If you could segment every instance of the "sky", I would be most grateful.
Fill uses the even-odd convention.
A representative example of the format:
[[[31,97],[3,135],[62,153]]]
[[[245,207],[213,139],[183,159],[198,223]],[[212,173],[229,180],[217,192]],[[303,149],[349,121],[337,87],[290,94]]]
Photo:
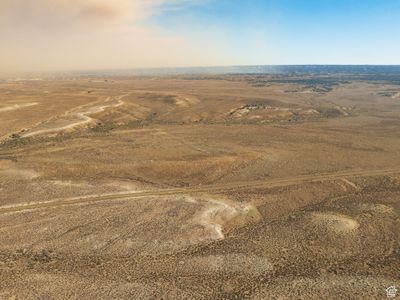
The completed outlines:
[[[400,1],[396,0],[0,0],[0,73],[43,71],[123,69],[155,67],[213,66],[284,64],[400,64]]]

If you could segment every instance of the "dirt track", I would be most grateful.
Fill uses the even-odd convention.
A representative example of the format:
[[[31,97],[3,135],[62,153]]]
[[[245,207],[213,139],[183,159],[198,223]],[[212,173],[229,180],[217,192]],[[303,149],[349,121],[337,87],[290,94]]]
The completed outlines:
[[[27,210],[51,208],[61,206],[93,202],[132,199],[147,197],[163,196],[185,194],[208,193],[235,190],[258,188],[269,188],[281,186],[287,186],[309,182],[318,182],[335,180],[347,177],[367,177],[388,175],[400,173],[399,169],[389,169],[387,170],[358,170],[334,173],[330,174],[312,175],[308,175],[297,177],[264,181],[241,182],[211,185],[191,188],[176,188],[138,192],[120,194],[122,193],[104,195],[86,196],[81,198],[65,199],[57,199],[44,202],[19,204],[14,206],[11,205],[0,207],[0,213],[17,212]],[[354,184],[346,180],[350,186],[354,188]]]

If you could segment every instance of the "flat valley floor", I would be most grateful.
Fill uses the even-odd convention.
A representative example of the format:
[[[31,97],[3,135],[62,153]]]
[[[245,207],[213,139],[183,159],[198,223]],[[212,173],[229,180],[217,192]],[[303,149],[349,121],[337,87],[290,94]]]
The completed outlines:
[[[226,75],[151,77],[85,77],[30,80],[0,80],[0,299],[386,299],[388,287],[400,285],[400,79],[337,74],[322,75]]]

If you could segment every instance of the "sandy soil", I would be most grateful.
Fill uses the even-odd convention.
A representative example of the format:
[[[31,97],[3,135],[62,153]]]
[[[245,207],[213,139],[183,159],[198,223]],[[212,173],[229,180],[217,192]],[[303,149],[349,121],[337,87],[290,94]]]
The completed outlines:
[[[400,109],[397,83],[378,79],[372,82],[355,77],[344,81],[341,74],[313,78],[272,76],[226,75],[227,76],[82,78],[33,81],[3,81],[0,87],[0,299],[386,299],[386,287],[400,285]]]

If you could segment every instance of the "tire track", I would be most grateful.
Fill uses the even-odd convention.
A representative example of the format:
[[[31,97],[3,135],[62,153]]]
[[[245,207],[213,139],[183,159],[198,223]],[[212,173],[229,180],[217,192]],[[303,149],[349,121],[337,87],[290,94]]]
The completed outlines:
[[[189,188],[174,188],[137,192],[100,195],[61,199],[56,199],[42,202],[28,203],[14,205],[0,206],[0,213],[19,212],[27,210],[54,208],[62,206],[82,204],[94,202],[124,200],[137,199],[146,197],[169,196],[174,195],[208,193],[213,193],[234,190],[239,190],[257,188],[269,188],[287,186],[312,182],[321,182],[335,180],[342,180],[346,177],[369,177],[396,174],[400,173],[400,169],[385,169],[383,170],[356,170],[333,173],[329,174],[311,175],[306,175],[289,178],[281,179],[262,180],[243,182],[235,182],[222,184],[208,185]]]

